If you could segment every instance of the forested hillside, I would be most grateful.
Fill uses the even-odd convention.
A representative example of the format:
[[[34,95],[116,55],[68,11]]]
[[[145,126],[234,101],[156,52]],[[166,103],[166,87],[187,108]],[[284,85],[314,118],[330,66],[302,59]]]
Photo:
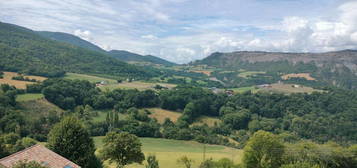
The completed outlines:
[[[36,75],[51,77],[61,76],[66,72],[90,73],[95,74],[104,74],[108,75],[141,78],[153,77],[159,73],[152,70],[145,70],[139,67],[122,62],[108,56],[102,53],[89,50],[68,44],[47,39],[28,29],[10,24],[0,23],[0,70],[12,71]]]
[[[53,32],[43,31],[39,31],[35,33],[37,33],[42,36],[46,38],[47,38],[58,41],[67,43],[80,47],[91,50],[100,52],[104,52],[106,51],[97,46],[89,42],[78,37],[74,35],[60,32]]]
[[[341,51],[324,53],[285,53],[263,52],[250,52],[246,51],[227,53],[214,53],[204,59],[192,63],[192,65],[205,65],[211,67],[220,68],[226,70],[225,73],[217,71],[214,74],[217,78],[222,79],[226,78],[228,83],[239,85],[244,79],[237,79],[237,71],[243,70],[264,72],[266,74],[258,74],[253,80],[246,82],[258,84],[267,83],[272,83],[281,80],[281,75],[292,73],[308,73],[317,80],[313,81],[308,81],[301,78],[297,79],[293,79],[296,84],[296,82],[313,86],[324,86],[327,84],[345,88],[356,88],[357,84],[357,51],[353,50],[345,50]]]
[[[39,31],[35,33],[37,33],[43,37],[62,42],[90,50],[104,53],[116,58],[121,61],[128,62],[134,62],[147,63],[158,64],[168,66],[176,65],[176,64],[160,58],[155,56],[148,55],[146,56],[141,55],[122,50],[118,50],[106,51],[94,44],[78,37],[74,35],[66,33],[58,32]]]
[[[120,50],[111,50],[113,51],[109,51],[109,55],[113,56],[113,57],[118,59],[122,61],[129,62],[145,62],[155,64],[159,64],[169,66],[176,65],[176,64],[160,58],[155,56],[151,56],[151,55],[144,56],[126,51]]]

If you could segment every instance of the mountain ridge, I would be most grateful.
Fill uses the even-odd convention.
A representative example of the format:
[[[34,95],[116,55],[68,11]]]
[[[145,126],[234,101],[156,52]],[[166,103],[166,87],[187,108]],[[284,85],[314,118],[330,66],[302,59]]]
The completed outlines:
[[[143,69],[143,68],[125,63],[100,52],[89,50],[66,43],[60,42],[43,37],[31,29],[11,24],[0,22],[0,70],[10,71],[42,76],[55,77],[62,76],[66,72],[101,74],[126,77],[148,77],[157,75],[158,71]]]

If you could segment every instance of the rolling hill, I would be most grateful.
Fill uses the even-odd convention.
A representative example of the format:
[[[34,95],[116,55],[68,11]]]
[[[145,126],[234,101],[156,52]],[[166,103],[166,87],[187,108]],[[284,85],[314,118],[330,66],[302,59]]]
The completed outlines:
[[[94,51],[46,38],[31,30],[26,28],[10,24],[0,22],[0,70],[18,72],[35,75],[51,77],[63,76],[65,72],[70,72],[96,74],[104,74],[114,76],[142,78],[157,76],[159,72],[153,69],[146,69],[125,63],[100,52]]]
[[[304,81],[306,82],[313,83],[320,82],[320,85],[324,84],[328,84],[340,87],[349,88],[357,88],[357,50],[344,50],[342,51],[319,53],[285,53],[277,52],[243,51],[228,53],[214,53],[204,59],[190,63],[193,65],[202,65],[229,70],[237,71],[241,70],[266,72],[266,74],[261,74],[260,76],[265,77],[271,75],[275,76],[275,81],[281,80],[280,75],[295,73],[307,73],[318,80],[314,81]],[[306,80],[301,78],[293,80],[299,81]]]
[[[108,52],[104,50],[98,46],[92,43],[74,35],[66,33],[58,32],[39,31],[35,33],[37,33],[43,37],[47,38],[61,42],[67,43],[79,47],[94,51],[101,52],[104,54],[107,54],[121,61],[128,62],[144,63],[155,64],[170,66],[176,65],[175,63],[162,59],[158,57],[149,55],[145,56],[130,52],[122,50],[116,50],[108,51]]]
[[[46,38],[47,38],[58,41],[67,43],[80,47],[91,50],[101,52],[106,52],[106,51],[99,47],[91,43],[76,36],[71,34],[59,32],[58,32],[39,31],[37,33],[42,36]]]
[[[108,52],[111,56],[118,59],[122,61],[129,62],[138,62],[155,64],[159,64],[167,66],[171,66],[176,65],[176,64],[160,58],[158,57],[149,55],[145,56],[137,54],[122,50],[113,50]]]

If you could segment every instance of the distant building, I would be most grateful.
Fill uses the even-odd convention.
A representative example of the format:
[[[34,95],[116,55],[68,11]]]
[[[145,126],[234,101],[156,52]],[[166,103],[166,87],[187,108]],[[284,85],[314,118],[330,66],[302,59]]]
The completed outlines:
[[[50,168],[80,168],[80,166],[79,166],[56,153],[52,151],[41,145],[37,144],[38,145],[35,145],[18,152],[4,158],[0,159],[0,167],[11,168],[12,166],[20,161],[34,161]]]
[[[225,93],[229,96],[233,96],[234,95],[234,91],[232,90],[225,90]]]

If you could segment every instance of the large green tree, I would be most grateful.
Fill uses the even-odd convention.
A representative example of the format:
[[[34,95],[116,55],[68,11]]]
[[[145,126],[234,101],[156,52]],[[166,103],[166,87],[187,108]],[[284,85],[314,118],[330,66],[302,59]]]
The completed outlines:
[[[95,148],[93,140],[85,128],[82,124],[77,118],[73,117],[66,117],[52,128],[48,136],[48,147],[55,152],[68,159],[74,162],[84,168],[96,167],[100,166],[94,154]]]
[[[258,131],[250,138],[246,146],[245,145],[244,152],[243,163],[246,168],[276,168],[280,166],[283,160],[284,148],[285,148],[283,144],[280,140],[279,137],[271,133],[263,131]]]
[[[142,163],[142,162],[145,158],[144,154],[142,153],[141,148],[142,145],[138,138],[134,135],[130,134],[126,132],[117,133],[113,132],[109,132],[105,137],[103,141],[104,145],[100,153],[101,153],[103,159],[105,160],[109,160],[109,162],[116,162],[118,168],[121,168],[128,164],[135,163]]]

